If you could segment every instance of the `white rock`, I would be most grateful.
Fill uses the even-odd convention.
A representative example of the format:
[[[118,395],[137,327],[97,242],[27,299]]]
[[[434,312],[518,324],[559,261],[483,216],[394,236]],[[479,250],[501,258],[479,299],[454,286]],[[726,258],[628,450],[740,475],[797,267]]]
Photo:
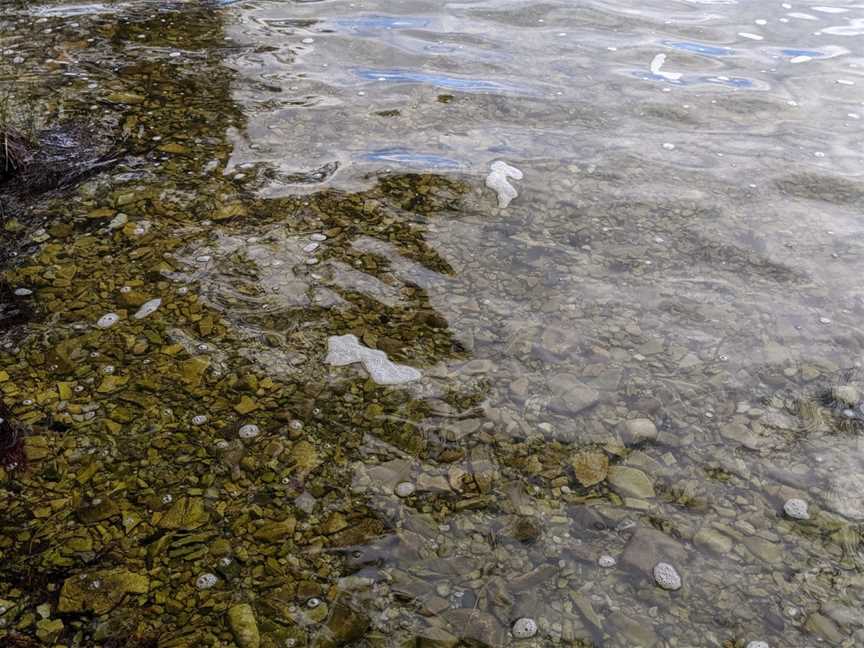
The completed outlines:
[[[25,288],[18,288],[14,290],[14,294],[17,296],[27,296],[31,295],[33,291],[29,289]]]
[[[202,573],[196,580],[196,587],[199,589],[209,589],[213,587],[217,584],[218,580],[217,576],[211,573]]]
[[[321,233],[314,233],[309,236],[309,240],[316,242],[322,242],[326,240],[327,240],[327,236]]]
[[[798,498],[793,498],[786,501],[783,507],[784,512],[788,517],[799,520],[807,520],[810,518],[808,508],[808,502]]]
[[[512,627],[513,636],[518,639],[523,639],[535,636],[538,630],[538,626],[535,620],[527,617],[516,619]]]
[[[682,588],[682,580],[675,567],[668,563],[661,562],[656,564],[653,570],[653,575],[656,582],[662,589],[673,591]]]
[[[418,380],[422,377],[422,373],[413,367],[393,363],[383,351],[371,349],[360,344],[358,338],[352,334],[341,336],[331,336],[328,340],[328,353],[324,361],[334,366],[344,366],[358,362],[362,363],[374,382],[383,385],[390,385],[401,384]]]
[[[397,496],[403,498],[409,497],[411,495],[417,490],[414,484],[410,482],[402,482],[396,486],[394,491]]]
[[[96,326],[100,328],[105,329],[109,328],[115,324],[119,321],[119,316],[115,313],[107,313],[101,317],[96,321]]]
[[[609,568],[613,567],[617,564],[617,560],[613,556],[609,555],[602,555],[598,560],[598,565],[604,568]]]
[[[260,434],[260,430],[258,426],[254,424],[248,424],[241,426],[238,432],[239,437],[243,439],[250,439],[256,437]]]
[[[519,180],[523,178],[522,171],[500,160],[491,163],[491,171],[486,179],[486,186],[496,192],[498,197],[498,204],[500,208],[506,208],[510,203],[514,199],[519,195],[516,190],[507,180],[511,178]]]
[[[198,415],[194,416],[191,420],[192,424],[198,426],[205,424],[209,418],[207,416],[202,414],[203,415]]]
[[[158,309],[162,302],[161,298],[157,298],[148,301],[141,306],[133,316],[134,318],[139,320],[147,317]]]
[[[748,642],[746,648],[769,648],[769,644],[766,642],[760,640],[758,641],[752,641]]]

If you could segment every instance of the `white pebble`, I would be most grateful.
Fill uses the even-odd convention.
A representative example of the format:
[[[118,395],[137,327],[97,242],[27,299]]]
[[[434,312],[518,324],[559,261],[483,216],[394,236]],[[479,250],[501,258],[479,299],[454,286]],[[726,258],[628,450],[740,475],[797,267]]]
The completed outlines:
[[[395,493],[398,497],[403,498],[409,497],[411,495],[415,492],[416,488],[414,484],[410,482],[400,482],[395,488]]]
[[[674,150],[675,148],[675,144],[666,142],[668,143],[662,143],[662,147],[667,150]]]
[[[609,555],[602,555],[598,560],[598,565],[604,568],[609,568],[613,567],[617,564],[617,560],[613,556]]]
[[[746,648],[769,648],[769,643],[759,640],[757,641],[752,641],[748,642]]]
[[[321,233],[314,233],[308,237],[310,240],[316,242],[322,242],[326,240],[327,236]]]
[[[27,296],[31,295],[33,291],[29,289],[25,288],[18,288],[13,292],[17,296]]]
[[[530,638],[536,635],[538,629],[538,625],[534,619],[527,617],[516,619],[512,627],[513,636],[518,639]]]
[[[218,577],[211,573],[202,573],[196,580],[196,587],[203,590],[212,588],[216,585],[218,581]]]
[[[95,325],[100,328],[105,329],[109,328],[115,324],[119,321],[119,316],[115,313],[108,313],[99,318]]]
[[[158,309],[162,302],[161,298],[157,298],[148,301],[141,306],[133,316],[134,318],[139,320],[147,317],[153,313]]]
[[[808,508],[808,502],[798,498],[793,498],[786,501],[783,507],[784,512],[788,517],[799,520],[807,520],[810,518]]]
[[[675,567],[668,563],[661,562],[656,564],[653,570],[653,575],[656,583],[663,589],[673,591],[682,588],[682,580]]]
[[[311,242],[302,248],[304,253],[311,253],[318,249],[318,248],[320,244],[316,242]]]
[[[209,418],[207,416],[202,414],[203,415],[197,415],[192,418],[192,424],[198,426],[205,424]]]
[[[313,38],[303,38],[301,42],[305,44],[311,44],[315,42]]]
[[[250,439],[256,437],[260,434],[260,430],[258,426],[254,424],[248,424],[241,426],[238,432],[239,437],[243,439]]]

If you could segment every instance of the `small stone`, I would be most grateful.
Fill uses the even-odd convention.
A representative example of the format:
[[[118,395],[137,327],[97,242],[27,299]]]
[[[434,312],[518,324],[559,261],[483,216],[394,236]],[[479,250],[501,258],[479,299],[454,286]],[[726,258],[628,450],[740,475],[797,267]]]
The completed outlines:
[[[158,309],[162,302],[161,298],[156,298],[144,303],[133,316],[137,320],[143,319],[154,313]]]
[[[697,546],[704,547],[718,554],[722,555],[727,553],[732,549],[733,543],[732,539],[709,526],[705,526],[696,533],[693,540]]]
[[[314,242],[322,242],[326,240],[327,240],[327,236],[325,234],[321,233],[314,233],[309,236],[310,240]]]
[[[623,466],[614,466],[609,469],[608,482],[617,493],[622,496],[643,499],[653,498],[655,495],[653,484],[646,474],[640,470],[635,468]]]
[[[203,415],[197,415],[192,418],[191,421],[193,425],[198,426],[205,424],[208,420],[208,416],[201,414]]]
[[[626,421],[621,425],[621,431],[622,441],[628,445],[633,445],[645,442],[651,442],[656,440],[658,435],[657,429],[654,423],[650,419],[644,418],[639,418]]]
[[[598,452],[580,452],[571,459],[571,465],[573,468],[575,476],[581,485],[586,488],[597,484],[606,479],[609,467],[607,457],[604,453]]]
[[[322,599],[315,597],[313,597],[307,600],[306,605],[309,609],[314,609],[318,607],[322,604]]]
[[[682,586],[682,580],[675,567],[668,563],[660,562],[655,565],[653,571],[655,582],[663,589],[673,591],[680,589]]]
[[[395,493],[398,497],[402,498],[406,498],[410,496],[415,492],[416,488],[414,484],[410,482],[400,482],[395,488]]]
[[[303,252],[311,254],[313,252],[317,250],[320,244],[315,242],[311,242],[303,247]]]
[[[851,385],[843,385],[832,388],[832,393],[833,399],[840,404],[851,407],[856,406],[861,400],[861,396],[859,390],[855,387]]]
[[[521,639],[530,638],[536,635],[538,630],[538,625],[534,619],[527,617],[522,617],[515,621],[512,627],[513,636],[517,639]]]
[[[218,582],[218,577],[211,573],[202,573],[196,580],[196,588],[203,590],[209,589],[215,586]]]
[[[768,643],[760,640],[751,641],[747,644],[746,648],[770,648]]]
[[[810,518],[808,508],[808,502],[798,498],[793,498],[786,501],[783,507],[784,512],[789,518],[800,520],[807,520]]]
[[[119,321],[119,316],[115,313],[107,313],[101,317],[97,320],[96,325],[99,328],[105,329],[109,328],[115,324]]]
[[[14,294],[17,296],[27,296],[31,295],[33,291],[29,289],[25,288],[18,288],[14,290]]]
[[[260,430],[258,426],[254,424],[246,424],[239,428],[238,434],[241,439],[249,439],[257,437],[260,433]]]
[[[609,555],[602,555],[598,560],[598,566],[605,568],[609,568],[613,567],[617,564],[617,560],[613,556]]]

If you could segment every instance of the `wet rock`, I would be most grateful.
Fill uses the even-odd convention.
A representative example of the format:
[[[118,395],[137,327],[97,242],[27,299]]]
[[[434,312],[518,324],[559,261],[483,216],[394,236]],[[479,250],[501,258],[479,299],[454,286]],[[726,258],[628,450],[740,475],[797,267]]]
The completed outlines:
[[[127,594],[143,594],[149,590],[149,580],[147,576],[120,569],[106,570],[72,576],[64,581],[59,598],[58,613],[71,613],[92,612],[97,615],[105,614],[120,603]]]
[[[736,442],[748,449],[754,450],[758,450],[766,446],[765,441],[758,436],[751,430],[747,427],[741,424],[736,423],[732,423],[721,428],[720,433],[725,438]]]
[[[708,526],[703,526],[695,535],[693,539],[694,543],[699,547],[705,548],[718,554],[722,555],[731,551],[733,544],[733,540],[712,527]]]
[[[78,512],[78,517],[81,522],[85,524],[90,524],[106,520],[120,513],[120,508],[116,502],[110,498],[92,500],[89,506],[81,508]]]
[[[442,628],[432,626],[418,631],[417,642],[417,648],[456,648],[459,644],[459,638]]]
[[[683,546],[665,534],[652,528],[640,528],[631,537],[621,557],[622,564],[640,571],[646,574],[651,574],[654,566],[659,562],[668,562],[674,564],[681,564],[687,559],[687,553]]]
[[[750,537],[745,537],[742,542],[750,552],[763,561],[770,563],[778,563],[782,558],[782,554],[783,548],[781,544],[768,541],[757,537],[752,536]]]
[[[523,639],[530,638],[536,635],[538,630],[537,622],[533,618],[523,617],[516,620],[512,627],[512,634],[517,639]]]
[[[807,520],[810,518],[807,501],[797,498],[791,498],[784,503],[783,509],[785,514],[792,519],[801,520]]]
[[[503,627],[495,616],[477,609],[460,608],[445,611],[442,616],[450,625],[453,633],[463,640],[473,640],[487,646],[503,646],[507,641],[507,629]]]
[[[189,497],[182,497],[175,502],[168,511],[161,515],[156,523],[160,528],[169,529],[192,529],[197,528],[204,524],[208,519],[208,515],[204,507],[204,503],[201,498]]]
[[[626,421],[620,425],[620,432],[622,440],[626,445],[634,445],[645,442],[652,442],[657,439],[658,433],[656,426],[650,419],[644,418],[638,418]]]
[[[259,648],[260,644],[260,636],[254,612],[252,608],[249,604],[237,604],[228,609],[228,622],[237,643],[240,648]]]
[[[642,499],[654,498],[655,494],[654,488],[651,481],[645,473],[638,469],[625,466],[614,466],[609,469],[608,480],[614,491],[624,496]]]
[[[844,641],[845,636],[836,624],[828,617],[820,613],[811,613],[808,617],[803,627],[810,633],[818,636],[832,644],[839,644]]]
[[[316,644],[327,648],[346,645],[359,640],[366,634],[370,624],[369,620],[365,615],[342,603],[337,602],[333,607],[326,624],[316,639]]]
[[[576,478],[583,487],[589,487],[601,482],[607,478],[609,470],[608,458],[604,453],[598,452],[579,452],[571,460],[571,465],[573,468]]]
[[[262,525],[254,532],[253,537],[264,542],[275,543],[284,542],[291,539],[296,527],[296,520],[292,516],[281,521],[273,521],[267,522]]]
[[[36,635],[44,644],[53,645],[64,629],[64,625],[61,619],[41,619],[36,624]]]
[[[599,401],[600,395],[597,390],[583,383],[578,376],[568,373],[560,373],[548,379],[548,385],[551,396],[550,408],[561,414],[576,414],[595,405]]]
[[[833,400],[842,405],[848,407],[853,407],[862,401],[860,392],[854,385],[842,385],[832,388],[832,394]]]
[[[658,562],[653,569],[653,574],[656,584],[665,590],[674,591],[680,589],[683,583],[680,575],[673,565],[665,562]]]
[[[627,640],[627,645],[634,646],[638,646],[642,648],[653,648],[657,643],[658,639],[651,625],[640,620],[638,621],[627,616],[620,612],[615,612],[609,616],[609,621],[619,635],[623,638]]]

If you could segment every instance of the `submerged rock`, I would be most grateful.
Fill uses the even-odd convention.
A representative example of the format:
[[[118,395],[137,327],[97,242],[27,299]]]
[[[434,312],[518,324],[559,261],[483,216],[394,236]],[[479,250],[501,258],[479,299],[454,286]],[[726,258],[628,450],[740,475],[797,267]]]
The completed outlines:
[[[655,564],[653,571],[653,575],[656,583],[663,589],[673,591],[680,589],[682,586],[682,579],[673,565],[663,562]]]
[[[486,186],[497,193],[499,208],[506,208],[510,203],[514,199],[518,196],[518,192],[508,181],[510,178],[519,180],[523,178],[522,171],[500,160],[491,163],[491,171],[486,179]]]
[[[793,498],[785,501],[783,508],[784,512],[788,517],[799,520],[806,520],[810,519],[807,502],[798,498]]]
[[[358,362],[362,363],[374,382],[383,385],[390,385],[401,384],[418,380],[422,377],[421,372],[412,367],[393,363],[383,351],[371,349],[362,345],[356,336],[349,334],[341,336],[331,336],[328,341],[328,354],[324,361],[334,366],[344,366]]]
[[[149,588],[149,580],[147,576],[120,569],[94,572],[87,574],[79,574],[66,579],[61,589],[57,611],[61,613],[72,613],[91,612],[97,615],[105,614],[119,604],[127,594],[145,594]]]
[[[532,618],[524,617],[523,618],[517,619],[512,628],[513,636],[518,639],[529,638],[534,636],[537,634],[538,628],[537,622]]]
[[[641,499],[653,498],[655,495],[653,484],[647,475],[639,469],[625,466],[614,466],[609,469],[608,482],[616,492],[625,497],[633,497]]]
[[[160,306],[162,301],[161,298],[157,298],[148,301],[143,304],[133,316],[134,318],[139,320],[147,317],[156,311]]]
[[[255,616],[252,607],[248,604],[237,604],[228,609],[228,622],[237,643],[240,648],[258,648],[260,645],[260,636]]]

